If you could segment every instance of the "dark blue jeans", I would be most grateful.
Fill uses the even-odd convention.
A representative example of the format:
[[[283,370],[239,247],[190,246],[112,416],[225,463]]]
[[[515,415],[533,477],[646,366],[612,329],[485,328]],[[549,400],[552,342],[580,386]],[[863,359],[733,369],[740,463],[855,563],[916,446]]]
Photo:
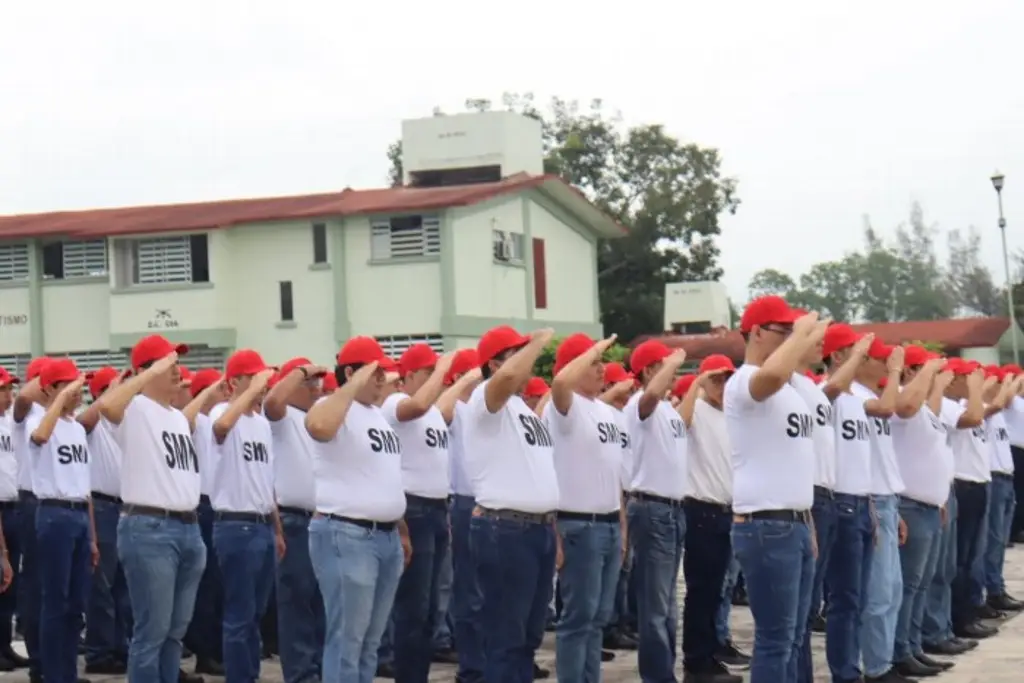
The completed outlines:
[[[470,545],[470,523],[475,503],[472,497],[456,495],[451,499],[450,508],[453,577],[451,610],[453,621],[453,633],[458,655],[458,676],[460,683],[482,683],[484,672],[484,660],[481,617],[482,599],[476,573],[476,567]]]
[[[956,575],[952,584],[952,619],[954,628],[960,628],[974,621],[976,617],[976,598],[971,598],[972,574],[983,543],[982,538],[987,531],[985,521],[988,506],[987,491],[987,484],[956,479],[954,483],[956,492],[958,513],[956,533]]]
[[[1001,595],[1006,591],[1003,572],[1006,547],[1010,537],[1010,531],[1016,507],[1016,501],[1013,478],[994,474],[990,487],[988,518],[988,536],[982,563],[985,589],[989,596]]]
[[[308,530],[311,514],[281,509],[280,514],[286,545],[285,557],[277,562],[276,591],[278,642],[281,664],[285,683],[302,683],[320,678],[323,655],[324,631],[324,606],[310,558]]]
[[[927,586],[925,609],[922,624],[922,641],[929,645],[936,645],[953,638],[951,612],[951,585],[957,570],[957,529],[958,503],[955,491],[952,487],[946,506],[946,524],[941,530],[937,552],[936,567],[931,583]]]
[[[18,591],[20,586],[20,566],[21,562],[20,525],[18,512],[19,504],[17,500],[0,502],[0,517],[2,521],[5,545],[7,549],[10,563],[14,571],[13,581],[8,590],[0,594],[0,647],[9,647],[13,639],[13,622],[17,606]]]
[[[823,614],[823,598],[825,581],[829,559],[836,539],[836,532],[838,521],[835,498],[836,493],[820,487],[815,487],[814,503],[812,509],[818,554],[816,560],[814,582],[812,592],[810,614],[812,618],[817,615]]]
[[[900,560],[903,582],[903,597],[898,615],[893,660],[899,662],[921,653],[921,631],[927,599],[927,589],[933,579],[939,555],[938,550],[941,544],[941,515],[938,507],[927,505],[904,497],[900,502],[899,512],[907,527],[907,539],[900,549]]]
[[[231,578],[224,582],[224,599],[223,646],[226,683],[253,683],[258,679],[262,654],[261,649],[260,622],[266,609],[274,583],[275,548],[273,528],[267,523],[218,519],[214,522],[213,539],[222,575]]]
[[[623,560],[618,577],[612,617],[606,630],[609,633],[631,633],[636,629],[635,595],[633,589],[632,571],[635,555],[632,549],[632,543],[627,541],[626,555]]]
[[[645,683],[673,683],[677,644],[678,610],[676,584],[685,543],[686,520],[682,506],[651,501],[633,499],[628,506],[628,533],[636,553],[634,571],[637,592],[639,645],[638,650],[638,667],[641,678]]]
[[[42,676],[39,667],[39,643],[40,597],[41,587],[39,563],[37,553],[36,514],[38,503],[34,495],[27,492],[19,492],[19,506],[17,514],[17,524],[22,555],[19,590],[17,597],[17,611],[23,632],[24,642],[30,663],[29,672],[34,679]]]
[[[88,510],[84,502],[74,509],[58,506],[42,500],[36,511],[36,532],[41,591],[40,624],[40,667],[43,678],[47,683],[73,683],[77,681],[78,644],[84,624],[83,616],[86,607],[90,574],[91,552],[90,526]]]
[[[408,495],[405,519],[412,547],[412,559],[400,578],[393,609],[394,621],[395,677],[396,683],[427,683],[433,652],[433,637],[439,601],[440,577],[449,542],[449,534],[447,500],[432,501]]]
[[[203,496],[197,509],[199,529],[203,543],[206,549],[206,562],[195,599],[194,613],[189,624],[184,642],[191,651],[195,653],[198,659],[219,662],[223,661],[223,594],[220,568],[213,543],[213,531],[214,513],[208,498]]]
[[[683,565],[686,588],[683,613],[683,636],[684,670],[695,673],[713,671],[715,655],[719,647],[716,622],[723,595],[722,587],[733,555],[731,542],[732,514],[730,507],[691,499],[684,502],[685,522],[685,547]]]
[[[834,681],[852,681],[860,678],[861,649],[860,638],[863,605],[866,598],[874,549],[874,525],[868,496],[836,494],[834,499],[835,515],[834,539],[828,563],[823,570],[829,587],[829,600],[826,615],[826,652],[830,670]]]
[[[93,572],[86,615],[85,659],[87,663],[94,664],[113,661],[126,661],[130,634],[130,609],[127,587],[117,552],[117,528],[121,507],[120,503],[93,496],[93,511],[100,557],[100,564]]]
[[[810,527],[803,522],[748,518],[741,522],[733,522],[733,545],[746,582],[751,611],[755,621],[754,647],[749,683],[796,683],[806,672],[801,673],[801,667],[807,661],[802,652],[813,584],[814,561]]]
[[[454,649],[450,609],[451,605],[453,576],[451,543],[449,541],[445,556],[442,562],[441,572],[438,581],[438,603],[434,619],[434,632],[432,638],[432,647],[435,652],[445,652]]]
[[[617,518],[612,521],[592,521],[561,519],[556,524],[562,543],[564,563],[559,574],[559,587],[562,598],[562,609],[556,632],[557,676],[559,683],[599,683],[601,676],[601,650],[604,628],[611,618],[621,562],[621,522]]]
[[[481,621],[484,638],[485,680],[489,683],[532,683],[534,655],[542,642],[548,606],[552,592],[555,558],[555,544],[554,531],[550,523],[537,523],[480,515],[470,519],[470,542],[482,596]]]

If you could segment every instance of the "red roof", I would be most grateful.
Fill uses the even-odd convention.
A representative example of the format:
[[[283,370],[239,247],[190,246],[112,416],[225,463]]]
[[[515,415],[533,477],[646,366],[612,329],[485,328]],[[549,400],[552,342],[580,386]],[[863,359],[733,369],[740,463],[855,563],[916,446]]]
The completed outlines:
[[[589,218],[597,218],[597,209],[577,190],[560,178],[552,175],[536,176],[517,174],[494,183],[430,188],[405,187],[364,190],[345,189],[340,192],[298,196],[135,207],[56,212],[8,216],[0,216],[0,238],[22,238],[55,235],[84,238],[132,234],[219,229],[244,224],[310,218],[426,210],[472,205],[498,196],[543,187],[552,190],[561,196],[585,203]],[[606,216],[599,214],[606,222],[625,233],[623,228]]]
[[[977,317],[973,318],[862,324],[852,326],[858,332],[874,334],[887,344],[900,344],[917,341],[940,343],[946,352],[956,352],[966,348],[985,347],[995,347],[1004,333],[1009,329],[1009,319],[1004,317]],[[696,335],[663,335],[659,338],[672,348],[681,348],[686,351],[688,359],[698,360],[715,353],[724,354],[735,360],[743,359],[745,344],[739,331],[723,328],[710,334]],[[632,342],[632,346],[657,335],[639,337]]]

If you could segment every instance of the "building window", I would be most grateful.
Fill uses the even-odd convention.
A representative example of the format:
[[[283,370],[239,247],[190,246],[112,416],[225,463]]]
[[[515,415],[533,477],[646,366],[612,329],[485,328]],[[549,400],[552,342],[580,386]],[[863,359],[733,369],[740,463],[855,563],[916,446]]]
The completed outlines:
[[[442,335],[438,334],[424,334],[422,335],[394,336],[379,336],[375,338],[381,346],[385,354],[396,360],[412,345],[420,343],[426,343],[438,353],[442,353],[444,349]]]
[[[280,301],[280,320],[283,322],[289,322],[294,320],[292,289],[292,281],[279,281]]]
[[[29,254],[28,245],[24,243],[8,243],[0,245],[0,281],[8,281],[27,280],[29,276]]]
[[[140,239],[134,240],[117,240],[115,251],[118,262],[118,283],[123,286],[159,284],[177,284],[210,282],[207,234]]]
[[[371,224],[371,259],[375,261],[439,255],[441,250],[440,223],[438,216],[423,216],[415,215],[373,220]]]
[[[107,243],[105,239],[93,240],[53,242],[44,245],[42,251],[43,279],[68,279],[106,276],[108,272]]]
[[[19,379],[24,380],[28,364],[32,358],[29,354],[12,354],[8,355],[0,355],[0,366]]]
[[[313,223],[312,228],[313,254],[313,263],[318,264],[324,264],[328,262],[326,223]]]
[[[521,265],[525,263],[524,252],[524,235],[520,233],[498,230],[492,230],[494,258],[497,262]]]

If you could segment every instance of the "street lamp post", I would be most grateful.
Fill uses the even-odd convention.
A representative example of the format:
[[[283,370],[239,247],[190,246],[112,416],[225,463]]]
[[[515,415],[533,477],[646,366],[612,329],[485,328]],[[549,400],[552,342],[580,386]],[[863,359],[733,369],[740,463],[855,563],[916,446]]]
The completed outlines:
[[[998,226],[1001,232],[1002,250],[1004,265],[1004,273],[1006,282],[1008,314],[1010,324],[1013,358],[1014,364],[1019,364],[1018,327],[1015,316],[1013,285],[1010,273],[1009,260],[1006,235],[1006,222],[1003,212],[1002,197],[1001,193],[1004,185],[1004,175],[997,171],[990,179],[997,194],[999,216],[998,221]]]

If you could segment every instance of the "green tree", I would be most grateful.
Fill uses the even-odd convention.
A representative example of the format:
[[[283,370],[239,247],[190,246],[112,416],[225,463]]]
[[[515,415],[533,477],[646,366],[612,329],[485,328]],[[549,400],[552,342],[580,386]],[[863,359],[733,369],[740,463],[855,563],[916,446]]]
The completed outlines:
[[[598,251],[598,272],[602,319],[605,329],[627,339],[662,329],[664,287],[667,282],[717,280],[722,276],[715,239],[720,233],[719,217],[725,212],[735,212],[739,204],[735,179],[723,176],[718,150],[679,140],[658,124],[642,124],[626,128],[618,114],[607,111],[599,98],[586,105],[555,97],[542,112],[531,94],[507,93],[502,97],[501,108],[537,118],[542,122],[546,173],[556,174],[578,188],[601,209],[630,229],[626,237],[602,242]],[[391,184],[401,184],[401,144],[396,142],[388,150]],[[467,110],[487,110],[493,106],[488,100],[467,100]]]
[[[968,313],[986,316],[1006,315],[1005,291],[995,285],[992,273],[981,259],[981,234],[972,226],[965,235],[957,230],[952,230],[947,234],[949,255],[947,269],[947,280],[949,291],[956,306]]]
[[[794,298],[794,304],[816,312],[830,319],[840,321],[849,321],[858,319],[860,315],[859,295],[861,260],[857,255],[851,254],[838,261],[827,261],[816,264],[805,274],[800,277],[800,287]]]
[[[557,348],[564,338],[558,337],[549,342],[535,363],[534,370],[535,375],[543,378],[550,383],[553,379],[554,373],[555,356]],[[623,362],[624,358],[628,355],[629,349],[621,344],[617,343],[611,346],[605,353],[603,359],[606,362]]]
[[[751,299],[768,295],[775,295],[789,298],[796,292],[797,286],[792,277],[782,271],[772,268],[766,268],[754,274],[748,284],[748,293]]]

